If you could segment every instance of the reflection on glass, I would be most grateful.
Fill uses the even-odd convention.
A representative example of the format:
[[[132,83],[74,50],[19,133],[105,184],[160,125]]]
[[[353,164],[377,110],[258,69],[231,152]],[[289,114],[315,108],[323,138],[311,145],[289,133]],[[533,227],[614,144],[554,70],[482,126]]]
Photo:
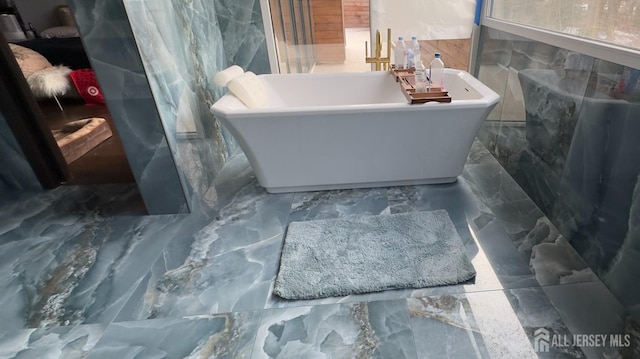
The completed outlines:
[[[494,0],[489,15],[494,18],[569,34],[624,46],[631,48],[640,49],[640,0],[622,1],[587,0],[560,0],[556,1],[538,0],[529,1],[513,0]]]
[[[425,63],[430,62],[437,51],[441,53],[446,67],[467,71],[469,68],[470,36],[473,25],[473,14],[475,7],[475,1],[469,0],[448,1],[439,5],[436,9],[423,1],[413,0],[400,7],[390,0],[380,0],[372,2],[365,0],[269,0],[280,73],[309,73],[363,72],[372,70],[371,65],[365,62],[365,41],[373,48],[376,29],[383,34],[382,45],[386,49],[386,30],[391,27],[393,39],[403,35],[408,40],[414,34],[420,42],[422,59]],[[437,18],[437,23],[428,19]],[[374,54],[374,49],[370,48],[369,52]]]
[[[281,74],[282,73],[301,73],[310,71],[315,61],[315,55],[311,46],[312,42],[311,23],[311,13],[309,0],[270,0],[270,6],[278,59]]]
[[[484,123],[479,135],[481,140],[588,264],[636,319],[640,319],[640,290],[632,279],[640,276],[640,268],[636,265],[640,257],[640,222],[637,205],[640,194],[640,147],[636,138],[640,130],[640,69],[631,68],[553,46],[486,28],[482,32],[478,67],[481,80],[485,79],[502,96],[501,112],[491,114],[494,121]],[[507,108],[518,103],[524,103],[524,116],[521,122],[516,122]]]

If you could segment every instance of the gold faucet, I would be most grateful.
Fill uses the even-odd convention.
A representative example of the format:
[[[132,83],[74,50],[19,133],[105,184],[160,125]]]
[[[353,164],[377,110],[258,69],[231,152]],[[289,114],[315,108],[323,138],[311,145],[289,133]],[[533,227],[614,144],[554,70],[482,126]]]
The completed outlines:
[[[368,54],[369,49],[368,42],[365,41],[365,63],[374,63],[376,71],[384,70],[384,71],[388,70],[390,62],[391,42],[391,29],[389,28],[387,32],[387,50],[386,57],[382,57],[381,53],[382,49],[381,37],[378,29],[376,32],[376,40],[375,57],[369,57]]]

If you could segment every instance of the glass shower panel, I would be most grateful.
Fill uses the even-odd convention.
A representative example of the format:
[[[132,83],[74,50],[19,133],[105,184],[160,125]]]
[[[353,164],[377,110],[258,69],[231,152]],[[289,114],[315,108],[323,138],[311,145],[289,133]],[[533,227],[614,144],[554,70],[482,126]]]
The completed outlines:
[[[314,55],[312,45],[311,21],[309,0],[270,0],[270,6],[280,72],[283,73],[301,73],[310,71],[314,63]]]
[[[269,3],[272,20],[272,23],[278,63],[278,67],[282,73],[289,73],[287,57],[288,58],[286,43],[284,18],[281,11],[280,0],[270,0]]]
[[[309,48],[311,44],[307,42],[307,34],[311,32],[307,29],[310,25],[307,21],[307,17],[304,11],[303,3],[310,0],[292,0],[291,3],[293,12],[295,16],[293,17],[297,20],[294,24],[295,32],[295,41],[298,53],[301,72],[310,72],[312,64],[310,64],[311,57]]]
[[[369,0],[269,0],[276,47],[280,73],[311,73],[362,72],[371,70],[371,65],[365,62],[365,41],[370,43],[369,28]]]
[[[309,71],[313,68],[315,61],[315,56],[313,42],[311,11],[309,0],[299,0],[301,5],[302,16],[304,16],[305,29],[304,33],[307,52],[307,64]]]
[[[289,71],[291,73],[297,73],[301,72],[301,66],[298,60],[299,59],[297,43],[296,21],[291,0],[280,0],[280,5],[284,22],[285,39],[287,50],[287,59]]]
[[[395,0],[370,0],[370,9],[371,39],[372,43],[377,29],[384,35],[388,27],[392,29],[392,38],[395,42],[399,36],[403,36],[405,40],[410,40],[412,36],[416,36],[420,44],[422,61],[428,63],[434,58],[435,52],[439,52],[447,68],[453,68],[468,71],[469,67],[469,54],[477,0],[452,0],[448,1],[432,0],[405,0],[400,7]],[[396,60],[392,58],[392,62]]]
[[[636,0],[630,1],[604,1],[570,0],[551,1],[543,0],[524,1],[516,0],[494,0],[490,9],[490,16],[497,19],[577,36],[602,42],[615,44],[634,49],[640,49],[640,1]]]

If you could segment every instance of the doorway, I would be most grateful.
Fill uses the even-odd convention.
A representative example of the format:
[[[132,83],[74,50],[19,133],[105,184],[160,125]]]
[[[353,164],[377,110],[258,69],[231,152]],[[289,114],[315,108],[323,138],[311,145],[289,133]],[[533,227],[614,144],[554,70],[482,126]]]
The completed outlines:
[[[86,184],[131,183],[135,181],[121,141],[106,104],[99,94],[99,84],[86,83],[85,79],[90,78],[92,70],[69,8],[65,5],[53,6],[50,11],[59,23],[40,31],[34,27],[29,18],[11,1],[3,1],[0,7],[0,14],[11,15],[13,26],[10,33],[3,27],[3,47],[10,51],[3,51],[3,55],[13,56],[17,71],[10,71],[8,76],[14,76],[19,83],[26,84],[17,95],[31,99],[24,102],[36,107],[30,116],[41,117],[43,131],[50,131],[47,135],[54,137],[52,143],[58,146],[63,160],[60,165],[65,175],[61,182],[70,185]],[[93,98],[83,92],[95,88]]]
[[[339,72],[362,72],[371,70],[371,65],[365,62],[365,42],[368,42],[368,51],[371,55],[376,30],[380,31],[383,52],[382,56],[386,56],[386,29],[391,28],[393,42],[401,36],[410,41],[412,36],[416,35],[420,45],[423,62],[432,60],[435,53],[439,52],[444,60],[446,67],[469,71],[469,60],[471,49],[472,20],[475,9],[474,2],[464,1],[448,3],[438,7],[439,14],[448,14],[447,26],[435,25],[429,20],[434,9],[429,6],[425,6],[423,0],[411,0],[401,6],[388,0],[306,0],[309,4],[308,9],[310,26],[305,25],[311,32],[311,42],[304,44],[314,52],[313,64],[306,72],[303,67],[290,66],[299,58],[291,54],[297,43],[292,40],[293,30],[299,23],[300,16],[291,16],[286,13],[287,8],[296,9],[295,4],[303,0],[269,0],[271,19],[280,73],[305,72],[324,73]],[[394,62],[393,54],[389,55]],[[286,52],[290,56],[282,56]]]
[[[365,72],[371,70],[371,64],[365,63],[365,43],[371,44],[370,24],[369,17],[369,0],[342,0],[342,29],[344,33],[344,61],[326,61],[317,63],[313,71],[315,73],[357,72]]]
[[[314,38],[314,27],[311,9],[313,0],[269,0],[269,7],[271,14],[271,22],[273,26],[278,65],[280,73],[306,73],[311,71],[316,61],[316,52],[313,45],[317,39]],[[327,2],[333,2],[333,0]]]
[[[70,185],[89,184],[125,183],[131,183],[135,182],[132,172],[125,154],[123,146],[108,109],[105,104],[87,105],[83,103],[68,101],[62,104],[64,111],[60,110],[55,102],[51,100],[37,100],[38,104],[51,130],[55,134],[69,124],[79,120],[95,118],[104,118],[112,136],[110,136],[87,151],[83,155],[72,161],[66,161],[70,176],[66,183]]]
[[[269,0],[269,5],[279,69],[280,73],[305,73],[360,72],[369,71],[372,67],[365,62],[364,43],[370,39],[369,20],[369,0]]]

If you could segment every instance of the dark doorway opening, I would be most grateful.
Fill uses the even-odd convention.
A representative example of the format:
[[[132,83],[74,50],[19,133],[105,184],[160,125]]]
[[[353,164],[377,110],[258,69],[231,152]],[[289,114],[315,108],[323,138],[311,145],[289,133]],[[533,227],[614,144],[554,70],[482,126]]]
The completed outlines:
[[[93,72],[70,11],[63,5],[50,9],[60,15],[62,25],[40,33],[30,24],[26,25],[12,1],[0,2],[0,20],[14,23],[9,32],[4,26],[0,40],[3,81],[3,113],[44,188],[51,188],[61,184],[86,184],[131,183],[135,181],[119,136],[108,109],[103,101],[93,101],[80,91],[91,87],[81,88],[71,71]],[[87,123],[100,121],[100,126],[77,127],[82,123]],[[100,88],[96,81],[94,88]]]

